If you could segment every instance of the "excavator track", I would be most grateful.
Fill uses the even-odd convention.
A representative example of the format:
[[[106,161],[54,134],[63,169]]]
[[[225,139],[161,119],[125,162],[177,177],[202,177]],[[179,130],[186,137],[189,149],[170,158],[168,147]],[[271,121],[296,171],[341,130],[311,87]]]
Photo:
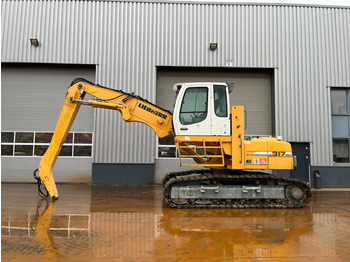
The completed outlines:
[[[244,208],[302,208],[311,201],[311,187],[306,183],[297,179],[281,177],[261,172],[239,171],[234,171],[227,173],[214,170],[202,169],[204,170],[194,170],[170,173],[164,178],[163,182],[164,200],[170,207],[177,208],[229,208],[233,209]]]

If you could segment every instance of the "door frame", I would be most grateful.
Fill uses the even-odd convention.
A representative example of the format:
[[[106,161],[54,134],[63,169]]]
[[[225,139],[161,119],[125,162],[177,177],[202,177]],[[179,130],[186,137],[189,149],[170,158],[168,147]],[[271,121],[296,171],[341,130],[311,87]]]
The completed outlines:
[[[308,160],[307,168],[306,169],[308,181],[304,181],[307,182],[311,185],[310,169],[311,165],[310,152],[310,142],[290,142],[292,149],[293,155],[295,154],[294,146],[303,146],[303,145],[307,147],[307,153],[306,157]],[[296,170],[291,170],[290,173],[290,178],[296,178],[298,177],[293,177],[293,172],[296,172]],[[298,163],[297,168],[301,165],[299,165],[300,160],[299,162],[300,157],[297,157],[297,159]]]

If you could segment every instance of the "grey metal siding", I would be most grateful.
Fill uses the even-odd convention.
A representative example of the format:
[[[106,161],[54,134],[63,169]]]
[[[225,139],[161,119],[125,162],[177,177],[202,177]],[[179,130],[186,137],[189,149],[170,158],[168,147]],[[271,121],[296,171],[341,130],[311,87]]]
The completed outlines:
[[[55,165],[54,172],[55,182],[60,183],[62,182],[67,183],[91,183],[92,158],[76,158],[72,159],[71,157],[66,158],[62,157],[59,157]],[[1,164],[1,182],[31,183],[34,183],[35,181],[33,177],[33,171],[37,169],[39,165],[41,158],[39,157],[19,157],[2,157]]]
[[[348,166],[337,166],[333,167],[319,166],[312,166],[310,170],[311,174],[311,184],[315,186],[318,184],[319,188],[350,188],[350,167]],[[317,180],[316,176],[315,171],[316,173],[317,171],[320,176]]]
[[[99,1],[2,1],[2,62],[87,63],[98,64],[97,80],[100,84],[135,92],[153,102],[156,100],[156,66],[189,66],[275,68],[274,76],[275,88],[275,133],[290,141],[311,141],[311,165],[332,165],[331,140],[331,128],[327,86],[350,86],[350,8],[265,5],[213,4]],[[148,128],[126,124],[119,118],[115,119],[114,112],[97,110],[95,120],[96,142],[95,161],[100,163],[107,162],[149,163],[154,162],[155,146],[155,136]],[[30,37],[37,37],[42,44],[37,48],[29,46]],[[209,50],[209,42],[218,42],[218,50],[213,52]]]

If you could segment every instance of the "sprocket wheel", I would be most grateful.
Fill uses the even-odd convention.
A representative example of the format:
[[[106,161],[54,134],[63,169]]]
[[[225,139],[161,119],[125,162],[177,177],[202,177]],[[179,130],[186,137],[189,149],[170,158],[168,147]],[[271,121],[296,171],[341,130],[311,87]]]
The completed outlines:
[[[305,200],[307,196],[305,190],[304,190],[300,187],[296,185],[288,185],[285,190],[285,194],[288,200],[289,200],[294,203],[301,203]]]

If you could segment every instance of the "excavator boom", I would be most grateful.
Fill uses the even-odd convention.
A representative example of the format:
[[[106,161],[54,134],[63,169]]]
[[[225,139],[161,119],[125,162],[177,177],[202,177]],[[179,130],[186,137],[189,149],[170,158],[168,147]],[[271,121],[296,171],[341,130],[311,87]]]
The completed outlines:
[[[64,104],[49,147],[40,162],[38,170],[39,176],[35,172],[34,176],[38,180],[39,192],[43,197],[50,197],[54,199],[58,199],[58,193],[53,174],[53,169],[56,161],[60,153],[63,144],[69,132],[81,105],[88,105],[93,107],[116,110],[120,112],[124,121],[129,122],[140,122],[149,126],[154,130],[158,137],[162,138],[166,137],[173,136],[172,119],[172,115],[170,111],[165,110],[134,94],[112,89],[94,84],[84,79],[75,79],[72,83],[68,90]],[[89,94],[97,99],[84,101],[85,94]]]

